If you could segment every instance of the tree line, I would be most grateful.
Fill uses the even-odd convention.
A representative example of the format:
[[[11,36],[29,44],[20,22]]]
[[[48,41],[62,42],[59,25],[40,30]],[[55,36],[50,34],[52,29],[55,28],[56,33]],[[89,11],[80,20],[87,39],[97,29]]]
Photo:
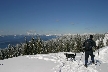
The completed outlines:
[[[9,44],[8,47],[9,48],[1,49],[0,52],[0,60],[6,59],[10,58],[15,57],[26,55],[30,55],[43,54],[53,53],[64,52],[82,52],[82,46],[85,40],[87,40],[89,38],[89,34],[87,35],[83,35],[78,34],[74,35],[66,35],[53,39],[47,41],[43,41],[39,36],[35,38],[32,38],[29,42],[25,36],[25,43],[18,44],[15,46]],[[98,39],[98,44],[99,48],[101,48],[105,46],[103,42],[103,40],[105,36],[105,34],[93,34],[94,38],[94,41],[97,41]],[[106,42],[106,46],[108,46],[108,39]]]

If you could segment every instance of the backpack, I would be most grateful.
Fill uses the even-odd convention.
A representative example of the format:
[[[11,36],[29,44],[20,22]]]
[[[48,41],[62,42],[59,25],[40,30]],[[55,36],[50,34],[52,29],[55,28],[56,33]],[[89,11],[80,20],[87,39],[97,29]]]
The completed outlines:
[[[85,41],[85,50],[88,51],[92,50],[92,40],[89,39]]]

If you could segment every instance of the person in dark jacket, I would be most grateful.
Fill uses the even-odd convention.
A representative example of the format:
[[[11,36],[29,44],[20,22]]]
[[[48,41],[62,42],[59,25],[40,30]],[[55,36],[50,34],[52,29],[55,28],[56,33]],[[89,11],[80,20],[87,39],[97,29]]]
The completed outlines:
[[[90,38],[86,40],[83,44],[84,49],[85,53],[85,67],[87,67],[87,66],[89,55],[91,56],[92,63],[94,63],[94,57],[92,48],[95,47],[96,49],[96,44],[94,40],[93,39],[93,35],[90,35]],[[87,45],[88,41],[89,43],[88,48]]]

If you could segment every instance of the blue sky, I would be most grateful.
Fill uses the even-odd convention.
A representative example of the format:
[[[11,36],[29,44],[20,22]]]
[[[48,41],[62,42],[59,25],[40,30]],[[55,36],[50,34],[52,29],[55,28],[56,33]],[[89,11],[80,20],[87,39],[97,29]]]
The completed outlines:
[[[104,33],[108,31],[108,0],[0,0],[0,35],[5,34],[24,34],[27,32],[31,32],[29,31],[35,32],[39,34],[65,34],[69,33],[73,34],[78,33],[82,34],[83,33]]]

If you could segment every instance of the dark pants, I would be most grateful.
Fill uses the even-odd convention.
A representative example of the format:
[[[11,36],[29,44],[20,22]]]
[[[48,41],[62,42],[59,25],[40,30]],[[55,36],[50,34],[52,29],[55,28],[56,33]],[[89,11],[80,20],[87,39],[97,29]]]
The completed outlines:
[[[89,54],[91,56],[91,60],[94,61],[94,58],[93,51],[85,51],[85,64],[89,63],[88,62]]]

